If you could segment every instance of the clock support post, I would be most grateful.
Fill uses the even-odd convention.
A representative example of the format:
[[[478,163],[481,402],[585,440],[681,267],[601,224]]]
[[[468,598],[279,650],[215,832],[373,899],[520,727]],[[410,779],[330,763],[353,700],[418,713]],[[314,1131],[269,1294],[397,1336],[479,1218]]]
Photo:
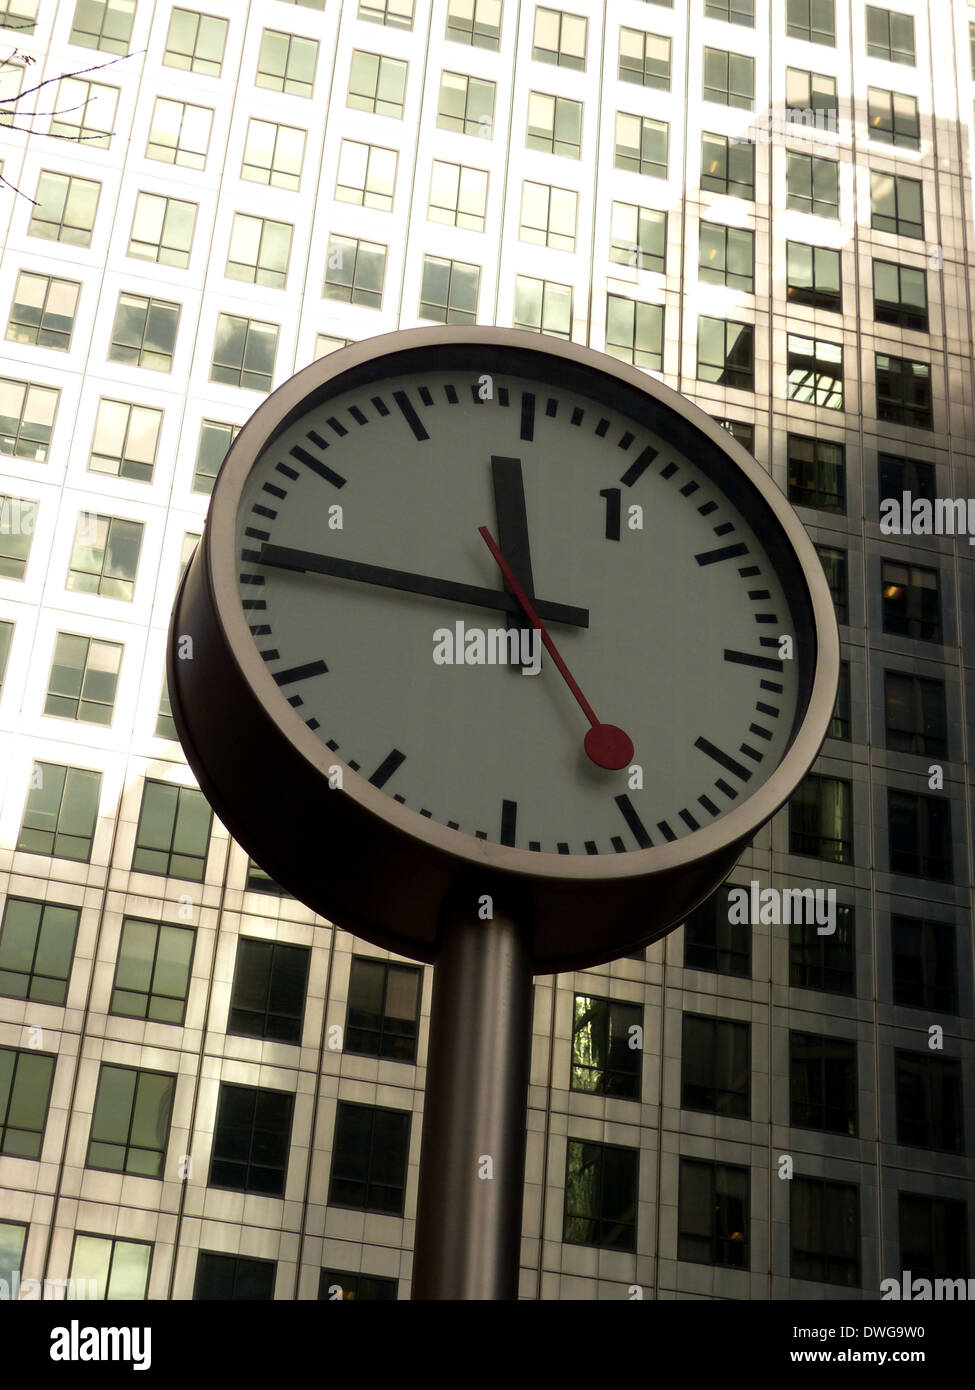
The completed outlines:
[[[532,934],[524,915],[495,908],[492,920],[479,920],[474,895],[444,911],[435,966],[423,1122],[412,1290],[413,1300],[516,1300],[518,1292],[525,1162],[526,1120],[532,1031]]]

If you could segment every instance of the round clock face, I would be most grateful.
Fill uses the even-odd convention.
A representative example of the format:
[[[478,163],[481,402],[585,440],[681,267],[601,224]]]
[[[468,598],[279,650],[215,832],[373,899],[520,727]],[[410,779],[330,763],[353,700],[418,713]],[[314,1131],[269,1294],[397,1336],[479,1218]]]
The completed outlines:
[[[357,775],[412,813],[460,835],[549,855],[620,856],[682,840],[731,816],[773,776],[794,740],[808,706],[816,662],[815,625],[803,569],[772,505],[723,446],[719,429],[708,434],[613,375],[530,351],[479,344],[438,355],[381,359],[335,381],[291,411],[257,455],[236,501],[235,556],[239,602],[278,699],[323,744],[334,767]]]

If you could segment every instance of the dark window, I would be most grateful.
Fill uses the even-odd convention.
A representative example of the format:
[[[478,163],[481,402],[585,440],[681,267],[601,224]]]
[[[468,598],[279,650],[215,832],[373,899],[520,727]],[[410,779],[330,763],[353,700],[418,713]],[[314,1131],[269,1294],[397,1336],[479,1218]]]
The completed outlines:
[[[209,1300],[232,1301],[264,1301],[273,1299],[276,1265],[275,1261],[199,1251],[193,1297],[195,1301]]]
[[[240,426],[234,424],[205,419],[201,422],[201,430],[197,450],[192,487],[194,493],[211,494],[222,464]]]
[[[753,424],[727,418],[714,417],[716,423],[724,429],[747,450],[753,453],[755,444],[755,428]]]
[[[211,1165],[208,1181],[211,1186],[280,1197],[284,1194],[294,1102],[293,1092],[221,1083],[214,1133]]]
[[[944,682],[902,673],[887,671],[885,676],[886,746],[891,750],[923,756],[948,757],[946,708]]]
[[[74,907],[7,896],[0,932],[0,995],[27,1000],[61,1005],[65,1003],[80,912]]]
[[[868,56],[905,65],[915,66],[915,36],[913,16],[869,5],[866,7],[867,49]]]
[[[953,881],[951,829],[951,807],[949,799],[888,788],[888,820],[890,871],[947,882]]]
[[[900,1192],[899,1197],[900,1266],[917,1278],[936,1279],[969,1278],[967,1227],[967,1207],[964,1201]]]
[[[704,970],[748,979],[751,969],[751,923],[746,921],[731,920],[731,906],[729,902],[729,890],[735,885],[724,885],[688,916],[684,925],[684,964],[686,968]]]
[[[567,1147],[563,1241],[569,1243],[632,1251],[636,1250],[635,1231],[640,1151],[619,1146],[569,1139]]]
[[[754,108],[754,58],[747,56],[705,47],[704,54],[703,83],[703,100],[750,110]]]
[[[851,796],[851,782],[833,777],[810,774],[800,784],[789,804],[790,852],[824,859],[838,864],[853,864]]]
[[[788,495],[792,502],[803,506],[841,513],[846,511],[845,446],[815,437],[791,434],[787,435],[788,465]]]
[[[279,325],[221,312],[217,319],[209,380],[241,388],[267,392],[271,389],[278,342]]]
[[[123,926],[110,1007],[110,1013],[144,1019],[179,1024],[183,1023],[195,938],[193,929],[126,917]]]
[[[851,737],[851,698],[849,662],[841,660],[836,700],[830,724],[827,731],[827,737],[849,741]]]
[[[855,1287],[860,1286],[859,1190],[857,1186],[814,1178],[795,1176],[790,1183],[790,1277]]]
[[[834,219],[839,217],[839,165],[837,161],[806,154],[791,152],[787,156],[787,208]]]
[[[897,1140],[899,1144],[953,1153],[964,1153],[963,1132],[963,1099],[961,1069],[959,1060],[910,1051],[896,1050],[895,1055],[895,1073],[897,1116]]]
[[[787,19],[787,35],[791,37],[835,47],[835,21],[834,0],[788,0]]]
[[[171,371],[181,307],[178,303],[122,292],[119,298],[109,352],[109,360],[164,372]]]
[[[910,95],[869,87],[868,92],[868,126],[870,138],[878,142],[914,149],[920,149],[920,123],[917,99]]]
[[[842,409],[844,400],[843,387],[843,344],[788,333],[787,346],[788,399],[831,409]]]
[[[682,1078],[682,1107],[748,1119],[750,1112],[749,1025],[731,1020],[683,1014]]]
[[[701,189],[750,200],[755,198],[755,144],[730,141],[727,136],[704,132],[702,139]]]
[[[300,1044],[310,952],[305,947],[242,937],[238,941],[237,960],[227,1027],[227,1032]]]
[[[934,463],[879,453],[878,462],[880,499],[894,497],[900,505],[904,491],[909,491],[914,498],[922,498],[934,504],[936,489],[936,471]]]
[[[86,1161],[86,1167],[162,1179],[176,1083],[176,1076],[103,1063],[99,1076]]]
[[[922,185],[920,181],[907,177],[872,170],[871,177],[872,228],[893,234],[918,239],[924,238]]]
[[[572,1044],[571,1090],[638,1101],[641,1093],[643,1011],[640,1005],[577,994],[574,999],[574,1014]]]
[[[857,1077],[856,1042],[790,1030],[790,1122],[792,1126],[852,1135],[857,1133]]]
[[[344,1048],[348,1052],[410,1063],[415,1063],[419,1028],[422,970],[377,959],[355,956],[352,961],[344,1042]]]
[[[16,849],[28,852],[59,856],[82,862],[89,862],[96,823],[102,773],[35,761],[32,771],[30,789]]]
[[[873,259],[874,318],[879,322],[891,324],[919,332],[928,332],[928,304],[925,271],[880,260]]]
[[[291,896],[288,892],[260,867],[254,860],[249,858],[248,861],[246,883],[246,891],[257,891],[278,896]]]
[[[842,311],[842,285],[840,252],[829,248],[819,247],[789,241],[787,245],[787,297],[791,303],[808,305],[838,312]]]
[[[702,221],[700,225],[699,279],[721,284],[750,293],[754,292],[754,233],[750,230],[720,225]]]
[[[147,780],[137,830],[132,865],[133,871],[149,872],[203,882],[212,817],[212,811],[201,792],[193,788]]]
[[[747,1168],[681,1158],[680,1163],[678,1258],[704,1264],[749,1269],[749,1172]]]
[[[791,986],[824,992],[851,995],[855,994],[855,944],[854,911],[851,906],[836,904],[835,932],[820,935],[817,924],[806,922],[793,922],[790,927],[790,966],[789,981]]]
[[[699,380],[720,384],[740,390],[750,391],[754,389],[754,325],[723,320],[702,315],[699,319],[697,376]]]
[[[938,570],[883,559],[882,564],[883,632],[929,641],[942,642],[942,623]]]
[[[897,915],[892,915],[891,922],[894,1003],[948,1013],[958,1013],[958,983],[955,928],[953,924]]]
[[[69,351],[80,288],[79,283],[48,275],[22,270],[18,275],[6,332],[6,340],[64,351]]]
[[[933,429],[933,402],[930,364],[877,353],[876,360],[877,419],[928,430]]]
[[[339,1101],[337,1107],[328,1203],[332,1205],[399,1216],[403,1215],[411,1118],[410,1111]]]
[[[847,555],[846,551],[831,547],[816,545],[815,549],[823,567],[833,601],[838,623],[845,624],[849,622],[849,604],[847,566]]]
[[[476,322],[480,271],[479,266],[428,255],[423,257],[423,272],[418,313],[420,317],[448,324]]]
[[[652,370],[662,371],[664,306],[634,301],[622,296],[610,294],[607,298],[606,353],[624,361]]]
[[[53,1055],[37,1051],[0,1047],[0,1155],[32,1159],[40,1157],[44,1129],[53,1081],[55,1059]]]
[[[398,1280],[390,1278],[322,1268],[320,1275],[318,1299],[322,1301],[395,1301],[397,1297]]]

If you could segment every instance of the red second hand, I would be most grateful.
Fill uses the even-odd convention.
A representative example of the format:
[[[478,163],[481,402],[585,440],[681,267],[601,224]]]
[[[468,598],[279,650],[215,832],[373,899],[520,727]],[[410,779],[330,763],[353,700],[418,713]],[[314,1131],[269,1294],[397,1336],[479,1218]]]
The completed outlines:
[[[584,742],[585,751],[592,761],[607,770],[620,770],[633,760],[634,748],[629,736],[617,726],[601,723],[575,680],[487,527],[481,526],[479,531],[502,572],[513,594],[532,624],[539,632],[544,645],[590,723]]]

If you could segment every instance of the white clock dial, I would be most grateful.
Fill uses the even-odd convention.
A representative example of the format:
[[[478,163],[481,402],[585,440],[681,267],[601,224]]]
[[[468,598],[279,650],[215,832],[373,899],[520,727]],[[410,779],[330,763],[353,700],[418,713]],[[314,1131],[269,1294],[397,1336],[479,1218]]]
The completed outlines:
[[[339,394],[297,415],[260,455],[244,486],[236,520],[239,590],[255,646],[294,712],[342,763],[413,811],[463,835],[552,854],[612,855],[664,844],[717,822],[760,788],[782,762],[804,712],[810,681],[797,640],[798,564],[768,541],[778,526],[767,504],[744,487],[736,464],[704,466],[649,409],[638,420],[570,383],[493,370],[489,381],[460,368],[387,376]],[[620,727],[633,743],[624,767],[599,767],[583,747],[590,720],[547,651],[535,676],[516,665],[466,664],[481,632],[529,626],[480,530],[494,537],[599,722]],[[452,645],[460,664],[442,664]]]

